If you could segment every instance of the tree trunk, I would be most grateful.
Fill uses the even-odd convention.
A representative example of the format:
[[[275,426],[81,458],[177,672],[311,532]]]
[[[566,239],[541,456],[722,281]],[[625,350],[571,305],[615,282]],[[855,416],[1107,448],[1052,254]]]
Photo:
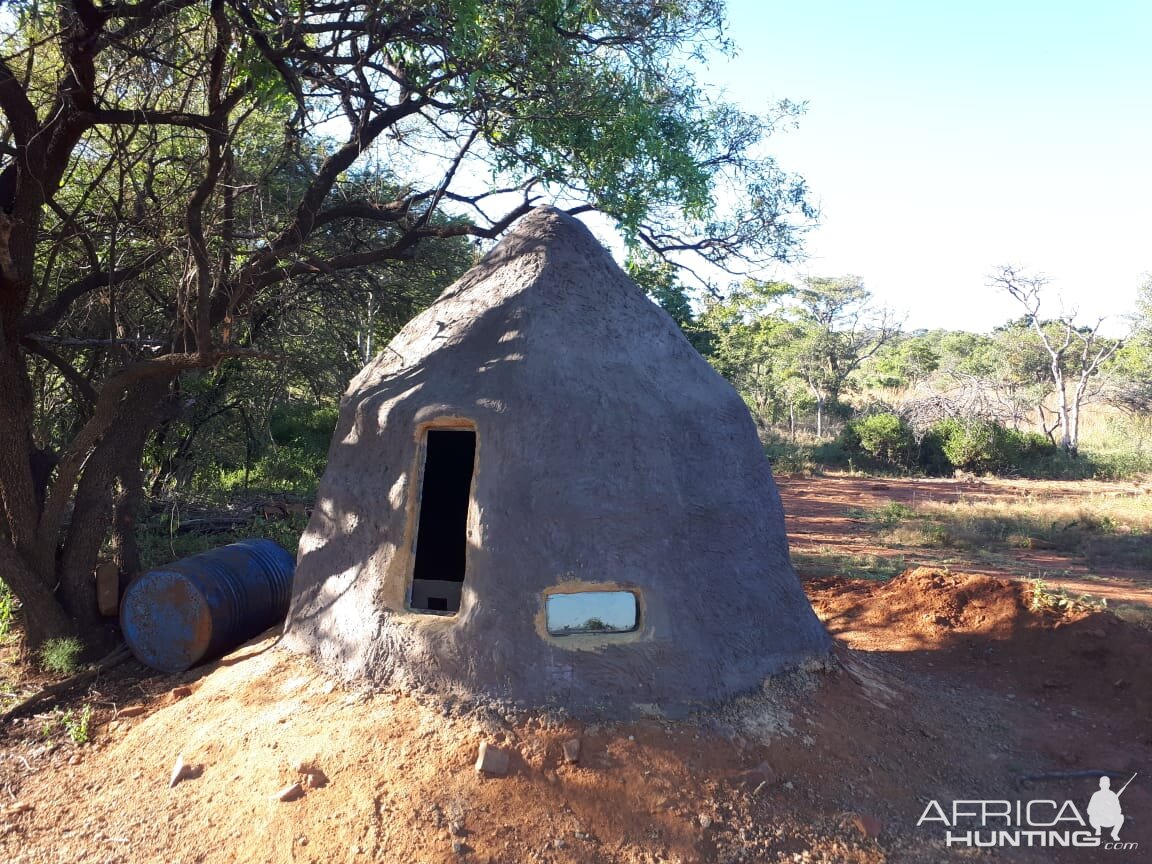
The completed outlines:
[[[1052,433],[1054,428],[1049,428],[1047,424],[1047,419],[1044,408],[1042,404],[1036,404],[1037,415],[1041,431],[1055,447],[1057,443]]]
[[[92,650],[104,651],[109,647],[114,631],[99,613],[93,576],[101,548],[113,525],[114,486],[118,478],[131,473],[130,466],[138,473],[145,441],[157,417],[159,406],[169,387],[169,378],[148,378],[139,383],[119,406],[118,414],[86,462],[75,496],[75,503],[59,568],[62,602],[78,626],[84,640]]]
[[[1073,455],[1075,445],[1071,425],[1071,420],[1063,372],[1055,359],[1051,367],[1052,371],[1058,403],[1058,416],[1060,424],[1061,434],[1060,446],[1066,452]]]
[[[112,632],[98,612],[93,574],[99,551],[112,526],[113,486],[128,464],[139,465],[144,443],[157,415],[156,410],[174,375],[179,374],[179,360],[152,364],[119,375],[105,385],[101,406],[60,464],[45,506],[38,506],[32,467],[32,398],[23,357],[18,350],[0,351],[0,390],[8,398],[0,399],[0,463],[0,574],[22,603],[28,646],[35,647],[47,639],[79,635],[92,650],[106,645]],[[69,520],[66,504],[71,499],[75,503]]]
[[[47,639],[68,636],[76,636],[78,632],[75,622],[69,617],[48,586],[48,581],[35,571],[16,549],[4,542],[0,542],[0,569],[5,583],[20,600],[25,631],[25,644],[32,648],[37,647]]]
[[[115,501],[111,540],[112,557],[120,576],[120,591],[142,570],[136,532],[137,522],[143,501],[143,473],[138,463],[124,465],[119,475],[119,490]]]
[[[1083,396],[1082,387],[1078,386],[1075,392],[1070,412],[1070,423],[1069,444],[1067,451],[1070,455],[1074,457],[1078,456],[1078,437],[1081,401]]]
[[[817,438],[822,438],[822,416],[824,403],[824,399],[822,397],[818,397],[816,401],[816,434]]]
[[[36,532],[40,513],[32,470],[32,459],[35,452],[32,439],[33,417],[32,393],[20,349],[7,339],[8,333],[0,334],[0,404],[0,513],[0,575],[22,604],[28,644],[34,647],[50,636],[75,635],[75,625],[54,595],[55,573],[42,571],[37,565]]]

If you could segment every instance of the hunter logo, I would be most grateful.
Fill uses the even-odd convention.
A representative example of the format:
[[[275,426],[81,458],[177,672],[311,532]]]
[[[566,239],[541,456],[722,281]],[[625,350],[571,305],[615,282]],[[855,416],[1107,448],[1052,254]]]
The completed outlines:
[[[1111,828],[1111,836],[1114,841],[1119,841],[1119,831],[1124,822],[1124,818],[1119,798],[1127,786],[1136,777],[1135,773],[1119,792],[1111,792],[1110,787],[1110,777],[1102,776],[1099,781],[1099,790],[1093,794],[1088,806],[1087,811],[1090,825],[1096,830],[1096,834],[1100,835],[1102,828]]]
[[[1121,842],[1119,832],[1125,822],[1120,797],[1137,774],[1133,775],[1117,792],[1111,791],[1111,778],[1102,775],[1098,781],[1098,789],[1091,797],[1084,815],[1070,799],[1062,802],[1048,799],[1022,800],[955,800],[946,808],[935,800],[929,802],[917,823],[917,827],[936,824],[945,830],[944,840],[948,846],[989,848],[998,847],[1069,847],[1102,848],[1106,850],[1134,850],[1139,844]],[[1104,835],[1104,830],[1110,831],[1110,838]]]

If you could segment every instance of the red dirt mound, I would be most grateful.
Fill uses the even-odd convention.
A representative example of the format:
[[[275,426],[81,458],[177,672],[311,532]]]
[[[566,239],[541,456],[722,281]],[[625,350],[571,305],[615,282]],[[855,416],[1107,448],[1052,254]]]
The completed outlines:
[[[818,610],[833,633],[847,639],[856,647],[867,649],[870,642],[882,641],[884,650],[912,650],[945,647],[964,637],[1003,639],[1011,637],[1022,627],[1047,624],[1029,612],[1022,585],[1014,581],[921,567],[907,571],[889,582],[832,578],[814,580],[807,585]]]
[[[1119,619],[1110,613],[1073,604],[1061,605],[1058,597],[1040,594],[1028,583],[924,567],[909,570],[888,582],[831,578],[812,581],[806,586],[815,608],[831,632],[851,647],[867,651],[916,652],[910,661],[922,660],[930,668],[980,675],[991,687],[1019,698],[1057,694],[1063,703],[1107,705],[1120,697],[1133,708],[1125,731],[1140,739],[1151,737],[1143,722],[1152,709],[1152,678],[1146,674],[1147,657],[1152,656],[1152,631]]]

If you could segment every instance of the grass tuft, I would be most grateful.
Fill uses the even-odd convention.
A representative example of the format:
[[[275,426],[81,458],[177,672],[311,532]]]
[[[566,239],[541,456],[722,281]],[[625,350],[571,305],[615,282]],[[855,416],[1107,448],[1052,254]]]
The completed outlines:
[[[6,642],[13,634],[12,629],[16,611],[19,604],[14,595],[6,583],[0,580],[0,643]]]
[[[79,667],[79,659],[84,648],[78,639],[71,637],[47,640],[39,651],[41,665],[46,671],[70,675],[75,673]]]

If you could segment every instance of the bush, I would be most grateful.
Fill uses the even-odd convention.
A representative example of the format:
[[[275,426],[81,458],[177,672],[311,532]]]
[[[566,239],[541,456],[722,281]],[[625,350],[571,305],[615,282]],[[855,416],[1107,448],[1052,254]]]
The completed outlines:
[[[302,450],[322,457],[327,454],[330,441],[338,419],[338,408],[334,406],[319,407],[309,404],[289,403],[275,408],[269,420],[269,431],[273,440],[276,444]]]
[[[854,468],[889,470],[894,468],[903,471],[913,470],[917,463],[917,445],[913,431],[904,419],[890,412],[882,412],[855,419],[847,423],[833,442],[825,442],[815,453],[823,464],[838,465],[844,464]]]
[[[77,671],[83,647],[77,638],[64,638],[50,639],[46,641],[40,651],[40,658],[41,666],[47,671],[71,675]]]
[[[0,643],[7,640],[12,632],[12,627],[18,602],[6,583],[0,580]]]
[[[930,431],[939,438],[943,454],[954,467],[977,473],[998,473],[1014,466],[1019,458],[1019,435],[991,421],[979,418],[948,418],[935,424]]]
[[[786,438],[769,434],[765,444],[765,453],[771,465],[774,474],[800,474],[809,472],[814,469],[815,465],[809,448],[791,441]]]
[[[1141,429],[1108,441],[1111,447],[1085,445],[1078,457],[1068,455],[1042,433],[1014,431],[988,419],[950,417],[936,423],[918,438],[905,420],[892,411],[882,411],[849,421],[833,440],[826,440],[806,448],[791,444],[792,449],[803,452],[807,460],[828,467],[882,471],[896,470],[943,477],[958,469],[975,473],[1055,479],[1115,479],[1135,476],[1152,471],[1152,449],[1145,444],[1149,433]]]
[[[198,468],[192,487],[198,493],[227,496],[234,493],[255,490],[263,492],[288,492],[304,495],[313,494],[326,464],[328,449],[338,417],[338,408],[334,406],[317,407],[309,404],[291,403],[276,408],[270,417],[268,429],[271,441],[250,450],[248,464],[234,452],[222,454]]]
[[[324,454],[288,446],[280,446],[269,449],[252,464],[246,473],[243,468],[219,469],[212,487],[229,494],[254,488],[266,492],[288,492],[305,495],[313,495],[326,463]]]
[[[913,466],[915,451],[915,442],[912,429],[904,419],[892,413],[881,413],[871,415],[849,423],[848,427],[856,437],[861,451],[881,463],[907,469]]]
[[[952,474],[954,467],[944,450],[944,438],[939,432],[929,429],[920,439],[918,443],[915,461],[916,467],[927,476],[942,476]]]

